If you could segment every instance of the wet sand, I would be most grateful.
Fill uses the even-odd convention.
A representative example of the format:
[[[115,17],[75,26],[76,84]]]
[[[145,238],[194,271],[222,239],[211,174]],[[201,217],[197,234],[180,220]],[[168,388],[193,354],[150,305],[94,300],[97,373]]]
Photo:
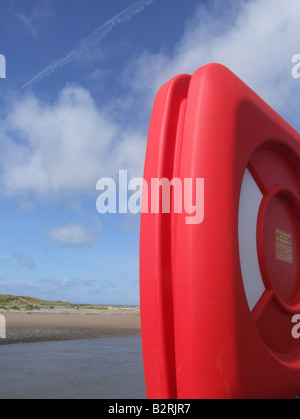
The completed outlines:
[[[0,345],[16,343],[35,342],[64,340],[83,339],[105,337],[138,335],[140,332],[140,314],[139,309],[128,308],[110,308],[106,310],[79,310],[73,309],[26,311],[0,311],[6,320],[6,339],[0,339]]]

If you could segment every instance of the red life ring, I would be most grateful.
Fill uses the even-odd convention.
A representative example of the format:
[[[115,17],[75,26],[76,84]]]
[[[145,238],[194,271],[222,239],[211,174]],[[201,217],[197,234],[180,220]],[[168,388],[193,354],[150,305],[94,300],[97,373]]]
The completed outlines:
[[[247,86],[229,70],[218,64],[210,64],[199,69],[193,76],[179,75],[164,85],[157,94],[151,120],[145,164],[144,179],[150,184],[152,178],[204,179],[204,218],[197,224],[187,224],[185,212],[177,213],[143,213],[141,217],[140,256],[140,289],[143,354],[147,394],[149,398],[292,398],[300,396],[300,340],[292,336],[292,316],[300,312],[300,135]]]

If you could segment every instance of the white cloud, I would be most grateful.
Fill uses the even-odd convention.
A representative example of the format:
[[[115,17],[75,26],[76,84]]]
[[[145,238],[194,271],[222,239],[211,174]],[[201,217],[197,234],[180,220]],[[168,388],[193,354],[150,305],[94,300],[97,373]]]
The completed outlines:
[[[95,193],[95,185],[100,177],[117,177],[119,169],[129,170],[129,176],[142,176],[146,141],[145,134],[148,128],[145,123],[145,115],[150,115],[154,96],[161,85],[175,75],[183,73],[191,74],[199,67],[211,62],[218,62],[226,65],[292,124],[300,127],[298,120],[298,97],[300,93],[300,82],[291,77],[291,57],[300,51],[300,35],[298,17],[300,13],[300,0],[257,0],[237,2],[233,0],[213,0],[208,9],[201,4],[187,24],[180,42],[170,51],[163,50],[155,54],[145,51],[136,59],[130,62],[122,74],[127,93],[112,101],[106,108],[99,109],[89,91],[79,86],[67,86],[60,93],[54,103],[43,102],[32,94],[16,99],[6,119],[1,122],[0,142],[2,151],[0,158],[0,191],[9,196],[21,196],[24,205],[37,197],[50,200],[85,193]],[[133,118],[138,125],[133,127]],[[145,126],[140,129],[141,120]]]
[[[215,0],[211,2],[209,11],[204,5],[199,6],[193,17],[188,23],[184,34],[178,44],[171,53],[161,52],[154,54],[145,51],[126,71],[132,74],[127,78],[133,80],[134,88],[137,94],[147,91],[149,99],[155,94],[161,85],[175,75],[185,73],[192,74],[198,67],[213,62],[218,62],[228,67],[278,111],[295,122],[298,120],[295,90],[300,88],[300,84],[291,77],[291,59],[294,54],[300,51],[300,35],[299,26],[300,4],[299,0],[258,0],[238,2],[234,1]]]
[[[89,92],[84,88],[77,86],[68,86],[61,91],[56,102],[52,104],[44,103],[32,95],[27,96],[16,101],[6,119],[2,125],[5,131],[1,136],[0,140],[3,152],[0,158],[0,164],[2,168],[2,192],[10,196],[21,195],[25,196],[31,193],[50,200],[76,193],[87,193],[94,192],[97,180],[101,177],[115,177],[120,167],[131,170],[136,174],[141,174],[142,170],[145,139],[142,135],[120,126],[112,121],[105,112],[99,110]]]
[[[79,224],[73,223],[75,224],[71,224],[54,228],[54,229],[49,232],[49,237],[53,243],[59,244],[60,246],[65,247],[79,248],[91,244],[95,239],[94,234],[91,232],[86,230]]]

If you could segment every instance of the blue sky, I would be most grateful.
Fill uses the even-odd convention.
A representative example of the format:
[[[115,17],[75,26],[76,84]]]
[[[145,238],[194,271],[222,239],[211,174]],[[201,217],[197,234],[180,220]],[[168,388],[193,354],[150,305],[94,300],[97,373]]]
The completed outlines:
[[[142,176],[147,135],[153,101],[158,88],[167,80],[180,73],[192,73],[199,67],[210,62],[219,62],[230,68],[299,131],[300,80],[292,78],[292,56],[300,52],[300,0],[221,1],[181,0],[36,0],[0,0],[1,19],[0,30],[0,53],[6,57],[6,79],[0,79],[0,238],[0,292],[19,295],[31,295],[39,298],[104,304],[139,304],[139,215],[114,214],[100,215],[96,209],[96,182],[102,177],[117,177],[119,170],[128,170],[129,176]]]

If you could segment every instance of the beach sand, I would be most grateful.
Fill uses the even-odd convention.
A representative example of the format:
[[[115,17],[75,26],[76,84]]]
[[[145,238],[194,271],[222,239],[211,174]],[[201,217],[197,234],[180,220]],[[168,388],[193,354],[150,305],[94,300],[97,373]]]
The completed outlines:
[[[0,339],[0,345],[5,344],[48,341],[82,339],[105,337],[138,335],[140,332],[140,313],[138,308],[117,308],[111,307],[106,310],[82,310],[70,309],[50,310],[28,311],[0,311],[6,320],[6,339]]]

